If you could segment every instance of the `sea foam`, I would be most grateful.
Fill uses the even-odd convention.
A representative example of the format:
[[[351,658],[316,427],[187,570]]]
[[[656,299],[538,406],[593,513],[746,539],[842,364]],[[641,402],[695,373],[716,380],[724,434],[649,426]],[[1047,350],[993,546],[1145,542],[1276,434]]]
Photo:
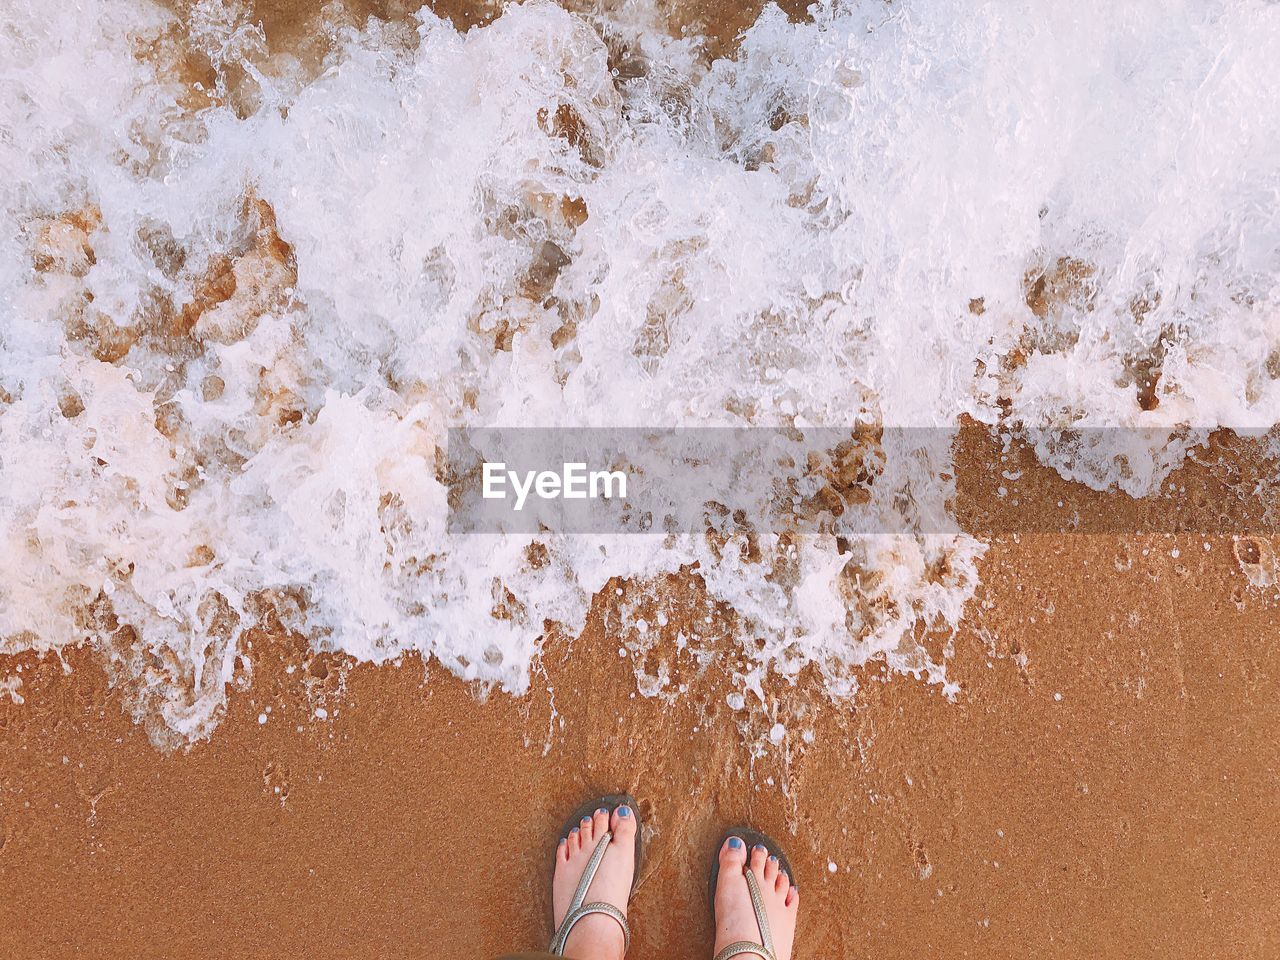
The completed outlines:
[[[1271,428],[1280,405],[1280,163],[1280,6],[1266,3],[992,4],[939,0],[824,4],[803,24],[767,7],[731,59],[705,63],[696,38],[670,39],[648,6],[590,20],[535,0],[463,35],[424,9],[413,24],[336,28],[333,49],[317,68],[270,49],[239,6],[197,2],[184,22],[143,0],[85,0],[74,18],[27,0],[5,0],[0,48],[0,651],[96,644],[158,743],[197,740],[217,724],[249,627],[277,621],[322,648],[377,662],[414,650],[468,679],[523,693],[550,622],[573,634],[611,577],[645,583],[695,563],[711,597],[734,607],[744,627],[742,689],[762,697],[761,676],[817,666],[834,697],[851,696],[871,659],[956,689],[918,636],[954,630],[976,588],[983,542],[957,533],[862,537],[719,529],[707,536],[451,536],[442,453],[450,426],[918,426],[951,429],[962,415],[1016,429],[1077,425],[1156,428],[1143,456],[1081,444],[1038,451],[1069,478],[1139,496],[1152,492],[1211,426]],[[913,486],[949,484],[949,452],[935,447],[896,451],[903,485],[873,494],[900,510]]]

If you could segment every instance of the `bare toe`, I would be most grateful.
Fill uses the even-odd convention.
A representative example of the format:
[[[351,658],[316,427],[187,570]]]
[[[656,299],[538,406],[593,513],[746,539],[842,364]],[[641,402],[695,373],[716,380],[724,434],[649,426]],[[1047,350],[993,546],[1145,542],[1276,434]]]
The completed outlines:
[[[634,848],[637,821],[634,813],[628,806],[624,805],[615,809],[609,818],[609,828],[613,834],[613,842],[626,845]]]
[[[597,840],[609,830],[610,812],[607,808],[600,808],[592,815],[592,829],[593,835]]]
[[[723,876],[723,868],[727,866],[731,867],[736,866],[740,870],[742,865],[746,863],[747,853],[745,845],[741,839],[736,837],[729,837],[723,844],[720,853],[720,862]]]
[[[786,872],[779,868],[773,878],[773,885],[776,892],[781,893],[785,893],[789,885],[789,878]]]
[[[772,885],[776,882],[779,871],[779,862],[777,857],[770,855],[765,864],[763,874],[766,884]]]

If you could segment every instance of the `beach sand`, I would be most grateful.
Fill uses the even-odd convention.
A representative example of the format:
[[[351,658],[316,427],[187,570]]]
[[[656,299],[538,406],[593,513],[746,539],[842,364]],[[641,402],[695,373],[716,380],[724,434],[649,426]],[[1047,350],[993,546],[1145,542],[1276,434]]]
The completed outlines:
[[[636,956],[709,956],[712,932],[705,887],[710,848],[725,825],[746,820],[786,840],[805,895],[796,957],[1270,957],[1280,948],[1276,892],[1280,700],[1277,595],[1251,586],[1239,561],[1267,543],[1198,535],[1007,535],[994,538],[948,670],[962,688],[954,703],[919,681],[868,678],[855,706],[830,704],[809,677],[782,695],[809,703],[813,744],[790,735],[785,747],[753,762],[745,747],[771,720],[726,707],[732,653],[701,672],[684,663],[687,693],[671,702],[636,695],[632,662],[619,656],[609,628],[627,585],[599,596],[583,635],[549,641],[533,694],[480,698],[449,673],[411,658],[380,668],[317,655],[289,637],[260,635],[252,643],[253,675],[208,743],[166,755],[129,719],[89,651],[58,659],[9,658],[4,673],[21,666],[23,705],[1,701],[0,914],[7,950],[24,957],[419,956],[449,960],[542,946],[548,935],[549,858],[562,812],[589,794],[625,788],[640,798],[649,848],[632,907]],[[695,573],[669,581],[669,621],[655,649],[674,650],[674,632],[706,616]],[[962,486],[996,482],[995,460],[979,439],[959,455]],[[1030,468],[1020,488],[1050,499],[1073,489],[1046,469]],[[1133,503],[1118,494],[1106,501],[1121,518]]]
[[[1225,501],[1212,468],[1190,463],[1174,476],[1184,520],[1155,526],[1184,533],[1134,533],[1170,506],[1087,492],[1024,457],[1021,503],[1083,502],[1111,533],[1016,533],[1026,519],[998,520],[1014,501],[996,492],[1009,465],[978,431],[969,432],[957,457],[963,516],[974,529],[997,527],[946,670],[961,689],[952,701],[935,685],[869,669],[854,703],[832,703],[816,674],[770,688],[812,732],[812,742],[793,724],[777,747],[752,757],[776,718],[725,703],[735,687],[732,624],[704,596],[696,570],[671,578],[653,602],[668,615],[648,655],[669,657],[681,696],[646,698],[636,691],[636,664],[613,638],[632,585],[616,581],[598,595],[582,635],[548,639],[530,695],[476,691],[439,666],[410,656],[380,667],[317,653],[281,631],[255,633],[225,716],[209,740],[172,753],[156,749],[91,649],[0,657],[0,676],[22,678],[13,698],[0,691],[0,955],[19,957],[425,957],[452,960],[544,946],[549,936],[549,878],[556,830],[568,808],[597,793],[627,790],[638,796],[647,837],[646,863],[631,908],[635,957],[710,957],[712,937],[706,882],[713,844],[726,825],[746,821],[784,840],[804,891],[796,958],[1256,958],[1280,956],[1280,899],[1274,891],[1280,817],[1280,615],[1269,541],[1213,532]],[[256,7],[274,49],[314,52],[314,4],[261,0]],[[710,34],[709,54],[727,52],[758,6],[680,5],[670,24]],[[720,658],[704,668],[676,650],[676,634],[710,619],[724,632]],[[495,5],[449,3],[441,9],[462,27],[493,17]],[[356,3],[355,14],[405,15],[413,4]]]

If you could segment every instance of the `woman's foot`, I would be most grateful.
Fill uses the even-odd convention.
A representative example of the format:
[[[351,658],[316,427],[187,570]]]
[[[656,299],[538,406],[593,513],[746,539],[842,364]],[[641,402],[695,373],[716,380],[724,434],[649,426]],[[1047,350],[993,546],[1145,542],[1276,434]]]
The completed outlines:
[[[603,901],[619,908],[625,916],[634,875],[636,818],[630,807],[620,806],[611,813],[606,809],[598,810],[593,816],[584,818],[557,847],[553,885],[553,905],[554,925],[558,929],[599,839],[607,831],[612,831],[612,838],[587,893],[585,902]],[[603,914],[590,914],[573,925],[562,954],[574,960],[622,960],[625,942],[623,929],[614,918]]]
[[[714,901],[716,932],[714,952],[718,953],[730,944],[741,941],[760,943],[761,938],[744,869],[749,868],[758,882],[771,933],[776,960],[790,960],[798,912],[799,892],[779,863],[762,845],[748,850],[740,837],[729,837],[719,852],[720,867]],[[754,955],[747,953],[740,955],[745,959]]]

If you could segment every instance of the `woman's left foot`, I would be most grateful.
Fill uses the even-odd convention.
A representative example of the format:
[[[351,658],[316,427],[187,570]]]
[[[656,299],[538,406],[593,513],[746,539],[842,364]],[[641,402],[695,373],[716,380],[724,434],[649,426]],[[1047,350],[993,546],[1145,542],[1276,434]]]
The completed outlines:
[[[557,847],[553,883],[553,906],[554,924],[557,929],[563,920],[578,884],[597,844],[607,830],[613,833],[604,856],[588,890],[585,902],[603,901],[619,908],[625,916],[634,876],[635,858],[636,815],[628,806],[620,806],[611,813],[606,809],[597,810],[594,815],[583,819]],[[604,914],[592,914],[584,917],[574,925],[564,946],[563,955],[574,960],[621,960],[624,954],[625,939],[622,927],[614,918]]]

